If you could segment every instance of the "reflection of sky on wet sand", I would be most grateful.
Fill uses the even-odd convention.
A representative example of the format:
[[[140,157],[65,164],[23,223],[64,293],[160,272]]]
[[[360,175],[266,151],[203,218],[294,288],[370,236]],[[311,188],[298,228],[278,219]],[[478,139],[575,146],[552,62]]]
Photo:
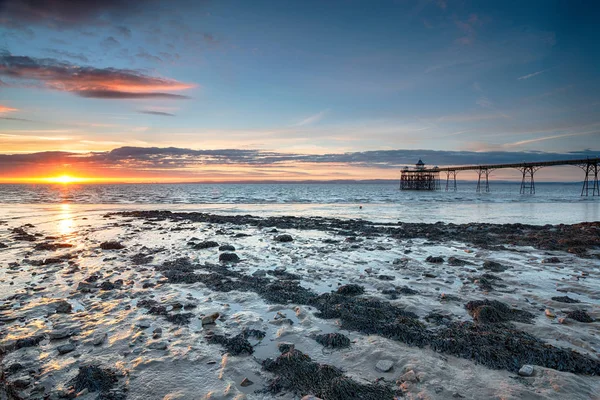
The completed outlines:
[[[60,204],[60,210],[58,226],[58,232],[62,235],[68,235],[73,233],[74,221],[73,217],[71,213],[71,208],[70,204]]]

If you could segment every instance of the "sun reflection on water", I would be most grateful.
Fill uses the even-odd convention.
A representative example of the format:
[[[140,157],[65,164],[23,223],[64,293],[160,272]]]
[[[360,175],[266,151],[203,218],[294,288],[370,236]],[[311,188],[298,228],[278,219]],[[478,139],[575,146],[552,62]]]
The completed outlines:
[[[58,223],[58,230],[61,235],[68,235],[72,233],[73,229],[74,222],[73,217],[71,213],[71,208],[70,204],[61,204],[60,215],[60,219]]]

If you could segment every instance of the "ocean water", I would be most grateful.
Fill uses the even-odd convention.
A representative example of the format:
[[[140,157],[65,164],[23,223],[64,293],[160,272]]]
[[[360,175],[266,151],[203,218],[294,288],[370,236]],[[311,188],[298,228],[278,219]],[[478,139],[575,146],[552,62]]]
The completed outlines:
[[[72,212],[86,212],[129,209],[160,209],[266,215],[285,215],[360,218],[377,221],[434,222],[438,221],[459,223],[478,222],[546,224],[573,223],[600,220],[600,198],[581,196],[581,184],[537,183],[535,195],[519,194],[519,183],[491,183],[491,193],[476,193],[476,184],[472,182],[459,182],[457,191],[416,192],[412,191],[400,191],[395,183],[368,184],[364,183],[345,184],[329,183],[307,184],[170,184],[40,185],[0,185],[0,217],[31,212],[61,212],[66,204]]]

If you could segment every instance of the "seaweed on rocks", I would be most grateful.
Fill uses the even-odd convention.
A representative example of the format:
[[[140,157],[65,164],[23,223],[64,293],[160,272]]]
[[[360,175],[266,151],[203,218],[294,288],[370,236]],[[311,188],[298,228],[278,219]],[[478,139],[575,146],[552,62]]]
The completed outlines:
[[[566,317],[575,320],[579,322],[587,323],[591,323],[595,321],[589,316],[590,315],[586,312],[581,310],[577,310],[567,313]]]
[[[346,336],[342,334],[338,333],[331,333],[327,334],[320,334],[315,336],[314,338],[316,342],[327,348],[346,348],[350,346],[350,339]]]
[[[267,359],[262,362],[263,369],[276,375],[275,379],[270,382],[267,390],[272,393],[279,393],[286,389],[300,396],[310,394],[323,399],[332,400],[377,400],[394,399],[396,394],[390,387],[380,384],[361,384],[348,377],[339,369],[330,365],[316,363],[307,355],[291,347],[288,351],[283,353],[275,359]]]
[[[562,371],[580,374],[600,375],[600,362],[569,349],[554,347],[529,334],[504,324],[478,324],[471,322],[455,322],[437,331],[431,340],[430,345],[433,350],[471,360],[493,369],[504,369],[516,373],[522,365],[529,364],[542,366]]]
[[[236,263],[240,261],[239,255],[238,257],[237,254],[233,253],[223,253],[219,255],[219,261],[222,262],[226,263],[228,262],[232,263]]]
[[[176,325],[188,325],[193,317],[194,317],[194,313],[174,313],[166,316],[165,318],[167,321],[172,323]]]
[[[319,295],[301,286],[299,281],[281,279],[273,280],[261,275],[253,276],[230,270],[225,265],[194,264],[188,259],[179,259],[157,267],[172,283],[201,282],[213,291],[226,292],[234,290],[257,293],[267,302],[273,304],[295,304],[312,306],[317,309],[316,317],[327,319],[340,319],[342,329],[369,334],[374,334],[414,346],[423,347],[428,345],[437,351],[476,361],[491,368],[502,368],[517,372],[521,365],[528,363],[575,373],[600,374],[600,363],[587,356],[568,350],[554,347],[509,325],[510,321],[529,322],[535,317],[531,313],[510,308],[502,302],[485,300],[468,302],[466,306],[470,312],[478,312],[479,323],[462,323],[452,322],[428,330],[414,313],[408,312],[387,302],[334,292]],[[231,338],[220,335],[210,335],[206,338],[211,343],[221,344],[233,354],[252,353],[253,349],[244,333]],[[160,305],[147,300],[140,300],[138,306]],[[449,295],[442,295],[441,300],[457,300]],[[482,306],[488,307],[481,317]],[[489,322],[488,318],[494,321],[499,318],[503,322]]]
[[[266,336],[266,333],[262,331],[253,329],[245,329],[240,333],[233,337],[229,337],[222,335],[214,334],[210,334],[205,337],[209,344],[221,344],[229,354],[235,356],[243,354],[247,354],[250,355],[254,353],[254,348],[248,340],[251,337],[261,340]]]
[[[497,300],[489,300],[481,300],[471,301],[466,304],[465,307],[476,322],[483,323],[494,323],[512,321],[526,323],[530,324],[535,317],[534,315],[526,311],[511,308],[507,305]]]
[[[34,246],[34,249],[40,251],[53,251],[64,248],[69,248],[73,247],[73,245],[68,243],[53,243],[46,242],[42,243],[39,243]]]
[[[405,311],[388,303],[376,300],[345,296],[334,293],[320,295],[311,301],[311,305],[320,310],[314,315],[320,318],[329,319],[336,318],[340,319],[342,329],[357,331],[367,334],[375,334],[392,339],[401,341],[408,344],[422,347],[427,344],[429,334],[422,323],[418,321],[416,314]]]
[[[580,301],[576,299],[571,298],[567,296],[559,296],[555,297],[550,298],[554,301],[565,303],[580,303]]]
[[[195,244],[192,245],[192,248],[196,250],[206,249],[215,247],[219,247],[219,245],[217,242],[213,241],[206,241],[202,242]]]
[[[510,268],[511,267],[505,266],[497,262],[489,260],[488,260],[486,261],[485,261],[482,267],[483,269],[488,270],[492,272],[503,272]]]
[[[337,289],[337,293],[343,295],[351,296],[360,295],[364,293],[364,287],[356,284],[348,284],[340,286]]]
[[[275,216],[264,218],[248,215],[220,215],[196,212],[142,211],[127,211],[106,215],[109,217],[113,215],[157,221],[170,220],[176,222],[190,221],[241,226],[269,227],[281,229],[318,230],[344,234],[348,232],[369,236],[386,235],[396,239],[426,238],[431,241],[460,238],[467,243],[475,244],[485,248],[498,248],[502,244],[509,244],[519,246],[531,246],[544,250],[569,250],[580,257],[600,257],[598,254],[591,254],[589,250],[600,249],[600,222],[589,222],[570,225],[555,225],[552,230],[545,226],[518,224],[494,224],[482,223],[452,224],[439,223],[434,224],[416,223],[375,223],[359,219],[347,219],[283,216]]]
[[[103,368],[97,365],[88,365],[84,366],[80,366],[78,373],[74,379],[69,383],[74,386],[76,393],[86,389],[90,392],[98,392],[107,393],[111,391],[118,381],[118,375],[113,369]]]
[[[103,250],[119,250],[125,248],[125,246],[121,243],[117,241],[107,241],[100,244],[100,248]]]
[[[154,256],[142,253],[138,253],[131,257],[131,260],[134,265],[144,265],[148,264],[153,261]]]

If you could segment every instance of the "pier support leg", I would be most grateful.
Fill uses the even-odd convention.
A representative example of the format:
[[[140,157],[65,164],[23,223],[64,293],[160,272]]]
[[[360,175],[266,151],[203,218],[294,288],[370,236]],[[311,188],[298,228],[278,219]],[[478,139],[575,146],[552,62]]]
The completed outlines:
[[[485,178],[485,189],[484,187],[485,192],[490,192],[489,183],[489,175],[492,171],[487,168],[480,168],[478,171],[477,193],[480,193],[482,190],[482,185],[481,180],[483,175]]]
[[[585,165],[581,166],[585,173],[582,190],[581,192],[581,196],[589,196],[590,178],[592,179],[592,196],[600,196],[600,185],[598,179],[599,167],[598,162],[593,162],[589,161]]]
[[[522,181],[520,189],[520,194],[535,194],[535,187],[534,174],[537,170],[531,166],[524,166],[525,167],[519,169],[522,173]]]
[[[450,178],[452,175],[453,181],[453,190],[456,191],[457,191],[457,187],[456,180],[457,171],[447,171],[446,184],[445,190],[448,191],[450,190]]]

